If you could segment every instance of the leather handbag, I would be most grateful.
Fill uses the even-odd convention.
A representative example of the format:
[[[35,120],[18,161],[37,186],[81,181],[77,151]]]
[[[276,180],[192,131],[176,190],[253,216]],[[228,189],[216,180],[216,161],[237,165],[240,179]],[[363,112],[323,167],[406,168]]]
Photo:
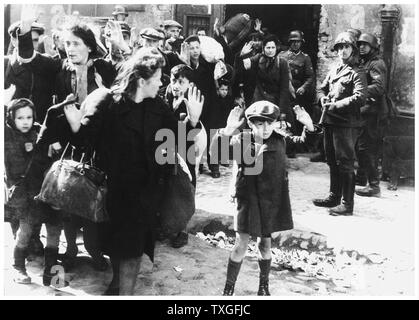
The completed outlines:
[[[84,153],[80,162],[72,160],[64,159],[64,155],[69,145],[68,143],[59,161],[54,162],[45,175],[39,195],[34,198],[49,205],[56,210],[61,210],[67,213],[77,215],[95,222],[104,222],[109,220],[108,214],[106,208],[106,196],[107,192],[106,177],[104,172],[93,166],[93,156],[89,164],[83,161]]]

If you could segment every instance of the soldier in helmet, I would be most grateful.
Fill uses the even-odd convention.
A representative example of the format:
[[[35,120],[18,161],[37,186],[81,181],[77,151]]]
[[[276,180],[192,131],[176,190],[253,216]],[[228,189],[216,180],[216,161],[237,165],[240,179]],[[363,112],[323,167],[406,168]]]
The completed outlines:
[[[377,38],[373,35],[368,33],[362,33],[357,42],[360,53],[360,62],[366,73],[368,85],[367,94],[367,102],[361,109],[361,115],[364,122],[358,142],[358,147],[357,151],[358,155],[359,169],[357,173],[358,182],[361,184],[368,182],[368,186],[364,188],[357,190],[356,193],[361,196],[374,196],[379,197],[380,193],[378,167],[378,159],[382,142],[384,128],[388,113],[388,108],[386,98],[386,83],[387,69],[385,63],[379,56],[379,50]]]
[[[352,34],[354,36],[355,40],[358,40],[362,32],[358,29],[352,28],[350,28],[345,31],[348,32]]]
[[[310,94],[309,96],[310,90],[314,81],[314,73],[311,60],[309,56],[301,51],[302,44],[305,42],[302,31],[296,30],[290,32],[288,40],[289,46],[289,50],[288,50],[279,54],[288,61],[292,76],[292,85],[295,90],[296,96],[296,103],[304,107],[309,110],[311,103]]]
[[[125,7],[124,7],[120,5],[116,5],[114,8],[114,10],[112,13],[114,20],[119,21],[125,21],[129,14],[128,13]]]
[[[295,104],[304,107],[312,117],[312,112],[311,108],[312,104],[312,87],[314,80],[314,73],[311,60],[308,55],[301,51],[301,47],[305,41],[303,32],[299,30],[295,30],[290,32],[288,39],[289,49],[280,53],[280,56],[287,60],[288,62],[291,74],[291,87],[292,96],[295,97]],[[288,152],[288,157],[295,157],[295,147],[293,144],[291,148]],[[297,121],[295,131],[301,133],[302,127]]]
[[[338,34],[332,49],[338,53],[339,63],[331,69],[318,90],[318,97],[324,113],[324,144],[327,161],[330,171],[330,193],[326,198],[313,200],[314,205],[322,207],[330,207],[330,215],[352,215],[354,204],[355,178],[355,143],[358,137],[361,124],[360,108],[366,103],[367,85],[365,74],[358,66],[358,49],[355,38],[348,31]]]

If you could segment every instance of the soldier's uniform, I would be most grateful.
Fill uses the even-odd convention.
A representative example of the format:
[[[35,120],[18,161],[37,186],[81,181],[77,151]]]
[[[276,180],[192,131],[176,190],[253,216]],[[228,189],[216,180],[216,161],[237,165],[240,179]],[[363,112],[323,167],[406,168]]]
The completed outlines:
[[[310,57],[299,49],[297,52],[293,51],[292,46],[286,51],[280,52],[280,56],[288,61],[290,72],[290,91],[293,103],[293,104],[303,106],[312,118],[313,114],[312,106],[313,94],[314,73]],[[290,32],[288,39],[289,44],[293,41],[298,41],[301,43],[305,42],[302,31],[295,30]],[[287,146],[287,153],[289,157],[295,157],[295,153],[297,152],[297,148],[301,150],[302,146],[297,146],[293,144]],[[296,135],[303,130],[303,126],[298,122],[294,122],[295,128],[291,128]],[[304,89],[304,94],[298,94],[297,91],[300,87]]]
[[[301,51],[295,53],[290,50],[280,53],[280,55],[287,60],[290,68],[292,77],[291,82],[293,87],[295,91],[302,86],[305,90],[305,94],[301,96],[296,95],[296,104],[298,104],[305,107],[307,111],[309,111],[308,107],[310,107],[311,103],[311,91],[314,80],[314,73],[310,57],[306,54]]]
[[[360,108],[365,104],[367,84],[366,78],[363,70],[359,68],[353,58],[352,62],[341,63],[332,69],[323,82],[318,91],[318,96],[319,100],[326,96],[330,102],[335,103],[335,109],[326,111],[324,122],[324,143],[327,162],[330,169],[330,195],[325,199],[316,199],[313,201],[316,206],[329,207],[332,215],[352,215],[354,202],[355,180],[355,172],[354,167],[355,157],[355,143],[358,136],[361,124]],[[345,32],[338,35],[335,41],[334,51],[339,44],[350,44],[355,52],[357,49],[355,40],[351,34]],[[340,206],[341,199],[343,200]]]
[[[367,34],[361,34],[358,43],[366,42],[371,46],[372,50],[367,56],[361,56],[360,65],[365,70],[368,84],[367,93],[367,101],[365,106],[361,107],[361,113],[363,124],[361,134],[358,141],[357,152],[359,167],[357,174],[361,180],[363,173],[366,179],[370,185],[365,188],[357,191],[357,194],[363,196],[379,196],[380,192],[379,185],[378,160],[382,146],[383,132],[386,125],[388,113],[388,108],[386,98],[386,85],[387,69],[385,63],[378,55],[378,45],[377,40],[373,35]]]

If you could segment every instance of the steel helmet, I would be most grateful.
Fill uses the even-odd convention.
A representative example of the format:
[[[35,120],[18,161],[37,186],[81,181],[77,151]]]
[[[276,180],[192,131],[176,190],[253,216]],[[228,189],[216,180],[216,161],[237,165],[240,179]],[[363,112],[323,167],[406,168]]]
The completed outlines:
[[[123,15],[127,16],[129,15],[125,7],[120,5],[116,5],[114,8],[114,11],[112,13],[113,16],[115,16],[119,14],[123,14]]]
[[[335,40],[332,51],[333,50],[336,51],[336,46],[339,44],[349,44],[356,50],[358,50],[354,36],[349,32],[343,32],[339,34],[338,35]]]
[[[347,29],[346,32],[348,32],[352,34],[354,36],[357,41],[358,39],[362,33],[359,29],[351,28]]]
[[[373,35],[369,33],[362,33],[359,38],[357,42],[358,46],[360,45],[360,42],[364,42],[369,44],[372,48],[377,49],[378,49],[378,42],[377,38]]]
[[[304,35],[302,31],[298,30],[295,30],[291,31],[288,38],[288,42],[293,41],[300,41],[304,42]]]

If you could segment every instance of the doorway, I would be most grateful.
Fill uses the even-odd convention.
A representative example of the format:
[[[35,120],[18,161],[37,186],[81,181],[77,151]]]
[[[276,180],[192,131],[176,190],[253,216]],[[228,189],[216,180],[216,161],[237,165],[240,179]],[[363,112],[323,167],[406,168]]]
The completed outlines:
[[[309,55],[312,61],[314,70],[318,69],[317,68],[318,38],[321,5],[260,5],[239,4],[241,5],[226,5],[225,14],[225,21],[239,13],[247,13],[253,19],[258,18],[262,20],[262,28],[266,27],[270,33],[277,35],[283,45],[287,45],[288,36],[290,31],[297,29],[304,32],[305,40],[302,50]]]

